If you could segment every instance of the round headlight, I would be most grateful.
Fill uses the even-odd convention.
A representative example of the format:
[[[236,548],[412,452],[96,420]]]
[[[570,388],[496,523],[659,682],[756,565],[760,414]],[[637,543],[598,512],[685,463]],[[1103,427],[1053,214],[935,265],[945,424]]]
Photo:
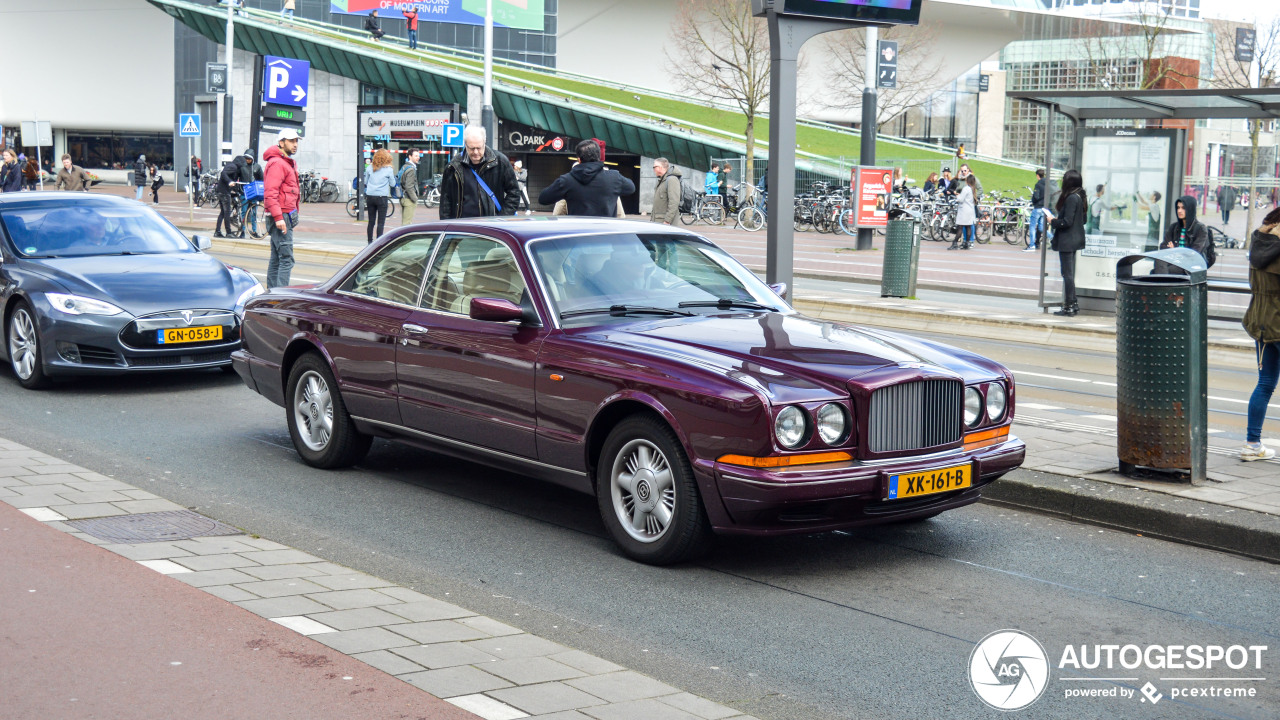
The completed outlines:
[[[1003,419],[1007,405],[1007,393],[1003,385],[999,383],[992,383],[987,387],[986,402],[986,408],[987,416],[993,423]]]
[[[965,391],[964,416],[964,425],[971,428],[977,426],[981,421],[983,417],[983,399],[981,394],[976,387],[967,387]]]
[[[804,441],[807,434],[807,421],[804,411],[795,406],[787,406],[779,412],[775,421],[775,435],[779,443],[784,447],[790,449],[797,447]]]
[[[828,445],[838,445],[846,439],[849,425],[844,407],[836,403],[828,403],[820,408],[817,413],[816,423],[819,436]]]

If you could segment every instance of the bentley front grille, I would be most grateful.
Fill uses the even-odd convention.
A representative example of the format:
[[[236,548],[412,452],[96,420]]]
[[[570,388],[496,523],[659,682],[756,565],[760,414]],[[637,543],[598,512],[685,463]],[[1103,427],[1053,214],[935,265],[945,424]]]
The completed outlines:
[[[869,411],[869,450],[874,453],[896,452],[932,448],[957,442],[961,439],[963,420],[963,384],[955,380],[923,380],[880,388],[872,393]]]

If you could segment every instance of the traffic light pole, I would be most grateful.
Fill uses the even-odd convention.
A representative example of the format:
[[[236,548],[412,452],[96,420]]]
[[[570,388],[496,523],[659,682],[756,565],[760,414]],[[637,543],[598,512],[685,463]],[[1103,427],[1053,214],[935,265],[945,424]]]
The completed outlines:
[[[234,3],[228,2],[225,38],[227,74],[227,91],[223,97],[223,111],[221,157],[221,166],[233,160],[233,100],[230,83],[232,75],[234,48]]]

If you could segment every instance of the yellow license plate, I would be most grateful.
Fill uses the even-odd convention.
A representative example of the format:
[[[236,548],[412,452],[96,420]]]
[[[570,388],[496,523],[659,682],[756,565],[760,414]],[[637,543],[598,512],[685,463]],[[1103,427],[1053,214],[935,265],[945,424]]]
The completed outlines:
[[[967,488],[972,486],[972,469],[970,464],[933,469],[909,474],[888,475],[888,479],[885,499],[903,499]]]
[[[222,326],[204,326],[202,327],[170,328],[157,331],[158,336],[157,340],[159,344],[172,344],[222,340]]]

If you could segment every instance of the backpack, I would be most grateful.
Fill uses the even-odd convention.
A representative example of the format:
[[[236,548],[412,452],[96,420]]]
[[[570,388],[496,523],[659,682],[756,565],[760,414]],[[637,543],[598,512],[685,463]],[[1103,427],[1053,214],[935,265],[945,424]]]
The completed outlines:
[[[1206,226],[1207,243],[1204,249],[1204,257],[1206,261],[1207,267],[1212,267],[1215,263],[1217,258],[1216,253],[1216,245],[1212,233],[1208,232],[1208,228]]]
[[[695,203],[698,196],[701,191],[690,183],[681,178],[681,193],[679,211],[682,213],[692,212]]]

